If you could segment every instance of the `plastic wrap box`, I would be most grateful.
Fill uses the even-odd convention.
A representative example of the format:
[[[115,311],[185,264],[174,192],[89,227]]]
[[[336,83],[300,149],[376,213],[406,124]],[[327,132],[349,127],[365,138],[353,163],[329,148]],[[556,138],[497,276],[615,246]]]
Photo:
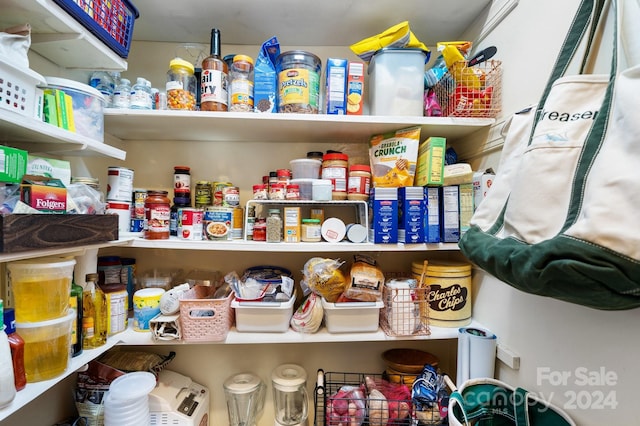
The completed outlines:
[[[324,315],[325,325],[329,333],[350,333],[373,332],[378,331],[380,311],[384,306],[383,301],[371,302],[353,302],[331,303],[322,298],[322,306],[324,310]]]

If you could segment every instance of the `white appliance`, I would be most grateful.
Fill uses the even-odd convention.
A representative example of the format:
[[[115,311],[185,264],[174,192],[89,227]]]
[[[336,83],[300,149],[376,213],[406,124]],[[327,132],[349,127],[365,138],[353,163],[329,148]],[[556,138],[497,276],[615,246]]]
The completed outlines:
[[[164,370],[159,373],[157,386],[149,393],[150,426],[209,426],[209,414],[210,396],[208,388],[193,382],[190,378],[170,370]]]

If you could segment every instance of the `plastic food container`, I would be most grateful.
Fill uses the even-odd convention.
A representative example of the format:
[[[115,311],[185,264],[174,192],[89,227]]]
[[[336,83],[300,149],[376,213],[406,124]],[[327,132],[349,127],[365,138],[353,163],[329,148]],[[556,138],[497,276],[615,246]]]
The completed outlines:
[[[320,168],[322,164],[322,161],[316,159],[303,158],[299,159],[290,160],[290,164],[292,172],[293,179],[315,179],[319,178],[320,174]]]
[[[9,282],[12,291],[16,318],[16,322],[24,323],[44,321],[59,318],[67,314],[73,276],[73,270],[76,263],[75,259],[51,258],[42,258],[16,262],[7,263]]]
[[[370,115],[397,116],[424,116],[424,84],[425,62],[427,58],[427,53],[420,49],[402,48],[383,48],[374,54],[368,67],[370,94]]]
[[[333,333],[356,332],[374,332],[378,330],[380,310],[384,307],[384,302],[380,301],[374,302],[353,302],[331,303],[322,298],[322,306],[324,310],[324,319],[328,332]]]
[[[233,300],[231,306],[235,312],[236,330],[239,332],[279,332],[284,333],[289,329],[289,325],[293,312],[293,306],[296,299],[294,294],[288,302],[248,302]]]
[[[63,90],[65,94],[70,95],[72,100],[74,121],[77,134],[81,135],[100,142],[104,142],[104,109],[106,105],[106,101],[103,95],[96,89],[88,85],[72,80],[53,77],[45,77],[47,84],[45,88]]]
[[[313,194],[313,182],[319,179],[312,179],[308,178],[298,179],[291,179],[291,184],[296,184],[299,186],[300,200],[312,200]]]
[[[67,369],[70,351],[72,325],[77,313],[72,308],[65,316],[51,320],[36,322],[16,322],[16,332],[25,340],[24,355],[24,362],[27,382],[32,383],[57,377]]]

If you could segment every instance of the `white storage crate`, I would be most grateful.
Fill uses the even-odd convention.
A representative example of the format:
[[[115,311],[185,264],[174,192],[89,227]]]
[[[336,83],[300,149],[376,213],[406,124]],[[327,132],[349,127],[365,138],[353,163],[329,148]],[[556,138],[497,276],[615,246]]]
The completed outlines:
[[[352,332],[356,333],[363,332],[373,332],[378,331],[380,310],[384,307],[383,301],[371,302],[351,302],[331,303],[322,298],[322,305],[324,312],[325,325],[330,333],[345,333]]]
[[[43,90],[36,86],[47,83],[45,78],[29,68],[20,67],[8,60],[4,57],[0,55],[0,109],[12,111],[21,115],[33,118],[42,119]]]
[[[286,302],[239,301],[235,298],[230,305],[235,310],[236,331],[240,332],[286,332],[289,328],[290,320],[293,314],[293,306],[296,299],[295,294]]]

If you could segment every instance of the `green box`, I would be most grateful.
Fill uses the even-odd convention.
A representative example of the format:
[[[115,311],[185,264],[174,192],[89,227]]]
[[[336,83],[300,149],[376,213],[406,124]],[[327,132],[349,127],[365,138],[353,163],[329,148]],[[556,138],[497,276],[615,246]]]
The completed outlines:
[[[446,148],[446,138],[442,137],[430,137],[419,145],[417,162],[416,165],[415,186],[442,186],[444,182],[444,164]]]
[[[9,183],[20,183],[24,174],[26,173],[28,155],[27,151],[22,150],[5,146],[0,146],[0,182]]]

